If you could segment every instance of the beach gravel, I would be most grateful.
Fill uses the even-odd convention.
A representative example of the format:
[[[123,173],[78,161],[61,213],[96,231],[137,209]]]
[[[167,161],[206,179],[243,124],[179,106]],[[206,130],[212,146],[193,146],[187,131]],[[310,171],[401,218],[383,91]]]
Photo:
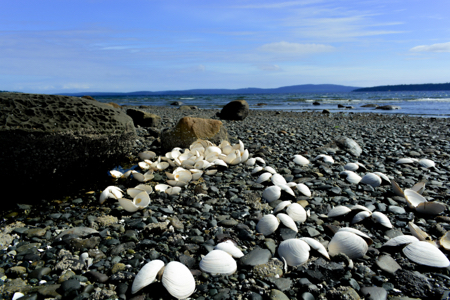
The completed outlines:
[[[160,282],[155,282],[132,295],[131,286],[136,275],[145,263],[158,258],[164,262],[179,261],[188,266],[195,279],[196,289],[189,299],[362,299],[367,291],[375,291],[388,299],[443,299],[450,291],[450,268],[432,268],[412,262],[399,250],[381,246],[391,238],[403,234],[411,234],[407,224],[412,221],[435,240],[450,229],[450,222],[448,206],[450,197],[450,119],[420,118],[397,115],[334,113],[325,115],[321,113],[251,110],[242,121],[222,120],[231,143],[242,141],[252,157],[260,157],[288,181],[305,184],[313,192],[310,198],[295,191],[295,196],[283,193],[281,199],[302,203],[309,215],[304,223],[297,223],[298,233],[281,225],[268,238],[257,232],[256,225],[264,215],[272,213],[277,201],[268,204],[260,197],[270,182],[256,183],[257,175],[250,174],[254,167],[243,164],[220,168],[215,175],[203,175],[198,181],[192,182],[177,195],[154,192],[150,194],[151,202],[145,209],[132,213],[125,211],[116,200],[108,199],[101,206],[98,201],[101,191],[111,184],[125,190],[138,184],[130,179],[115,181],[106,172],[91,186],[57,198],[47,197],[28,205],[19,205],[20,197],[10,198],[16,205],[2,214],[2,248],[0,252],[0,293],[4,299],[11,299],[14,293],[20,291],[32,299],[56,298],[61,299],[173,299]],[[353,227],[369,235],[373,242],[363,257],[351,261],[344,253],[328,259],[312,249],[306,264],[296,267],[286,267],[276,250],[283,240],[290,237],[313,237],[326,247],[336,230],[342,227]],[[340,175],[347,163],[357,161],[364,165],[368,171],[356,171],[361,176],[368,172],[382,172],[405,189],[420,181],[427,182],[423,196],[428,200],[445,203],[445,211],[438,216],[420,214],[408,207],[404,198],[393,193],[390,185],[384,183],[376,188],[366,184],[352,184]],[[200,260],[219,243],[229,239],[234,240],[243,253],[235,273],[227,276],[207,274],[199,269]],[[326,214],[336,205],[351,207],[356,204],[384,213],[395,228],[389,229],[368,219],[351,225],[351,215],[327,219]],[[217,119],[217,110],[180,110],[175,107],[149,107],[138,108],[161,117],[161,128],[173,128],[183,116]],[[137,153],[150,150],[162,155],[160,136],[151,134],[152,128],[138,126],[130,161],[116,162],[125,169],[138,163]],[[359,158],[340,148],[328,147],[339,137],[347,137],[361,147]],[[412,156],[434,160],[436,167],[427,169],[418,164],[395,164],[399,158]],[[311,161],[310,165],[300,166],[292,161],[297,153]],[[167,181],[163,171],[147,184],[154,185]],[[333,164],[314,159],[322,153],[334,158]],[[79,258],[87,252],[93,264],[87,264]],[[448,251],[441,249],[448,258]],[[91,230],[74,229],[85,227]]]

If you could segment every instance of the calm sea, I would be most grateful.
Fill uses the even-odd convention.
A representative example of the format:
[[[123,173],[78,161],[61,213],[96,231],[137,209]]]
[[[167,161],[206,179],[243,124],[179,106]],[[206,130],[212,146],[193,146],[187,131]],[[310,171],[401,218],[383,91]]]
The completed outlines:
[[[196,106],[203,109],[210,109],[214,108],[219,109],[232,100],[242,99],[247,101],[251,109],[260,110],[279,110],[299,112],[304,111],[321,111],[328,108],[332,113],[341,112],[368,113],[393,114],[403,114],[412,116],[429,117],[450,118],[450,91],[443,91],[441,92],[374,92],[362,93],[358,92],[346,93],[309,93],[287,94],[254,94],[212,95],[173,95],[151,96],[123,96],[95,97],[98,101],[105,102],[114,102],[121,105],[134,105],[169,106],[175,101],[183,102],[185,105]],[[394,110],[386,110],[376,109],[372,107],[362,107],[367,104],[388,105],[400,106],[400,109]],[[339,103],[340,104],[351,108],[338,108]],[[313,102],[319,102],[321,105],[314,105]]]

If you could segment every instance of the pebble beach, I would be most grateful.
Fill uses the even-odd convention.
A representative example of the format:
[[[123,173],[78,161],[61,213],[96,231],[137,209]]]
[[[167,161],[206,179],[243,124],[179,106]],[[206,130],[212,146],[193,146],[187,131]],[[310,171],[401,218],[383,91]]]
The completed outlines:
[[[258,176],[251,172],[255,168],[244,163],[219,169],[215,175],[205,175],[190,184],[177,195],[152,192],[150,206],[133,214],[125,211],[115,199],[108,199],[100,206],[98,198],[106,186],[115,185],[124,190],[139,184],[131,179],[114,179],[106,174],[89,188],[57,199],[36,199],[36,204],[20,204],[20,199],[10,198],[19,203],[14,209],[2,212],[0,242],[0,299],[12,299],[13,295],[23,294],[23,299],[174,299],[158,280],[133,295],[131,289],[135,276],[147,262],[158,259],[166,263],[177,261],[187,266],[195,278],[196,288],[190,299],[421,299],[448,299],[450,295],[450,267],[439,268],[418,264],[407,258],[400,247],[387,247],[382,245],[396,236],[411,234],[408,224],[412,221],[437,242],[450,230],[449,200],[450,196],[450,118],[421,118],[404,115],[272,111],[266,110],[252,110],[243,121],[223,121],[231,143],[243,142],[251,157],[260,157],[288,182],[304,183],[313,194],[309,197],[296,192],[295,197],[284,195],[278,200],[268,203],[262,197],[262,193],[271,183],[256,183]],[[305,264],[295,267],[286,266],[276,251],[281,242],[290,238],[310,237],[327,246],[336,231],[343,227],[353,227],[367,234],[373,241],[365,255],[351,261],[343,255],[332,256],[330,260],[313,251]],[[445,211],[436,216],[419,213],[408,206],[404,198],[394,194],[390,183],[375,187],[365,184],[352,184],[340,175],[347,163],[357,161],[368,169],[356,172],[362,176],[368,172],[382,172],[405,190],[422,181],[427,182],[422,195],[429,201],[445,203]],[[304,223],[297,223],[298,233],[282,225],[268,237],[257,232],[256,225],[263,216],[271,213],[283,199],[301,204],[310,214]],[[245,255],[237,261],[237,271],[230,275],[213,275],[200,270],[199,263],[218,243],[232,239]],[[162,117],[162,128],[171,128],[184,116],[218,119],[218,109],[201,109],[185,110],[169,107],[146,106],[138,108]],[[387,228],[369,219],[353,224],[349,216],[327,217],[329,210],[340,205],[351,207],[358,204],[387,215],[394,228]],[[149,149],[164,157],[157,135],[151,128],[136,128],[138,136],[133,151],[125,161],[117,164],[125,169],[139,162],[138,153]],[[363,150],[358,158],[329,145],[341,135],[353,139]],[[435,162],[435,167],[427,168],[417,164],[395,164],[401,158],[425,158]],[[146,184],[154,186],[167,180],[165,172],[159,172]],[[298,153],[312,162],[302,167],[292,161]],[[315,159],[321,153],[334,157],[333,165]],[[93,263],[88,267],[80,258],[81,253],[88,253]],[[448,257],[450,252],[441,247],[441,251]]]

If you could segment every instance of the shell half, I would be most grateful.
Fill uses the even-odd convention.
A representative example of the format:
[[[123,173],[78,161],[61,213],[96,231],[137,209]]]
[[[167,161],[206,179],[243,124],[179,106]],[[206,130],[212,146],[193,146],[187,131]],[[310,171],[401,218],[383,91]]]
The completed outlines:
[[[178,299],[185,299],[194,293],[196,285],[195,280],[191,272],[185,265],[177,261],[173,261],[168,263],[164,270],[161,281],[163,285],[170,294],[174,297]]]
[[[222,250],[213,250],[203,257],[199,264],[200,269],[205,272],[212,274],[217,274],[230,275],[234,273],[237,269],[237,264],[231,255],[226,252]]]
[[[285,259],[286,263],[290,266],[298,266],[306,263],[309,257],[310,246],[304,241],[299,239],[289,239],[280,243],[277,251],[280,257]]]

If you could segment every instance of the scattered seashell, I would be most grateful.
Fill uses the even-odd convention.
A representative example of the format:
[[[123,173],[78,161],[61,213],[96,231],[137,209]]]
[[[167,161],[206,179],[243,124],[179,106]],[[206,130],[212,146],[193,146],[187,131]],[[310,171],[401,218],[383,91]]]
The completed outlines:
[[[390,246],[394,247],[399,246],[403,246],[420,240],[415,237],[416,236],[408,235],[401,235],[391,239],[382,245],[383,247],[386,246]]]
[[[256,181],[256,183],[261,183],[268,180],[272,177],[272,174],[268,172],[261,174]]]
[[[278,255],[286,261],[287,265],[292,266],[298,266],[306,263],[309,257],[310,246],[304,241],[299,239],[289,239],[280,243],[280,244],[277,250],[278,251]]]
[[[164,270],[161,281],[163,285],[170,294],[174,297],[178,299],[185,299],[194,293],[196,287],[195,280],[190,270],[183,264],[179,262],[175,261],[170,261],[167,265]]]
[[[417,183],[410,189],[415,191],[419,194],[422,194],[425,189],[426,182],[422,181]]]
[[[278,213],[276,217],[280,220],[283,225],[287,227],[296,232],[298,232],[298,229],[296,225],[294,220],[288,215],[283,213]]]
[[[279,225],[279,219],[274,216],[275,215],[269,214],[264,216],[259,220],[259,221],[256,226],[257,231],[265,236],[267,236],[275,232]]]
[[[99,198],[99,203],[102,204],[107,200],[105,199],[111,198],[118,199],[122,197],[123,195],[123,191],[119,188],[115,186],[108,186],[101,194]]]
[[[225,251],[226,252],[235,258],[239,258],[244,256],[244,253],[237,247],[236,246],[234,242],[230,240],[227,240],[227,241],[217,244],[214,249],[219,250]]]
[[[308,159],[301,155],[294,155],[294,161],[293,159],[294,163],[295,163],[299,165],[304,166],[308,165],[311,162]]]
[[[140,152],[138,155],[138,157],[142,160],[146,160],[155,158],[157,156],[155,152],[151,151],[143,151],[145,152]]]
[[[210,170],[205,171],[205,174],[210,176],[216,174],[218,170],[214,169]]]
[[[271,202],[279,199],[281,195],[281,188],[278,186],[269,186],[271,187],[267,187],[262,194],[262,198],[266,200],[266,201],[270,203]]]
[[[280,187],[282,191],[284,191],[294,197],[295,197],[295,193],[294,192],[290,186],[286,184],[277,184],[279,185],[275,185]]]
[[[369,217],[373,214],[369,211],[367,211],[363,210],[355,215],[352,220],[352,224],[360,222],[368,217]]]
[[[397,160],[396,164],[411,164],[415,162],[417,160],[410,158],[400,158],[402,159]]]
[[[388,176],[381,172],[374,172],[374,174],[378,175],[382,180],[383,181],[386,183],[390,184],[391,182]]]
[[[269,166],[267,166],[263,168],[264,170],[272,174],[276,174],[277,173],[275,169]]]
[[[312,238],[308,237],[302,237],[299,239],[307,243],[310,247],[318,252],[328,259],[330,259],[329,255],[322,243]]]
[[[357,229],[349,227],[342,227],[344,228],[340,228],[339,231],[346,231],[351,232],[363,238],[369,246],[374,243],[373,242],[373,241],[368,235],[361,231]]]
[[[359,165],[356,163],[346,163],[348,164],[344,165],[344,169],[347,170],[351,171],[355,171],[359,169]]]
[[[254,158],[249,158],[246,163],[246,165],[252,166],[255,165],[256,161],[256,159]]]
[[[360,181],[360,183],[362,183],[370,185],[373,187],[377,187],[381,185],[382,180],[381,180],[380,176],[377,175],[373,173],[369,173],[362,177],[362,178]]]
[[[150,199],[148,193],[144,191],[141,191],[141,193],[137,194],[132,201],[128,199],[123,198],[119,198],[118,200],[120,204],[126,211],[131,212],[135,212],[140,209],[142,209],[146,207],[150,204]]]
[[[330,218],[333,218],[342,216],[348,214],[351,210],[351,209],[345,206],[340,205],[335,207],[331,210],[329,212],[327,216]]]
[[[255,157],[256,162],[260,163],[261,164],[265,165],[265,163],[264,159],[263,159],[260,157]]]
[[[446,208],[445,204],[437,202],[422,202],[417,205],[416,210],[417,212],[430,215],[437,215],[444,211]]]
[[[334,159],[331,156],[323,154],[321,154],[317,156],[314,160],[321,160],[326,163],[332,164],[334,163]]]
[[[344,253],[351,259],[359,258],[363,257],[366,253],[368,249],[368,245],[364,239],[358,235],[352,232],[339,230],[333,237],[330,242],[328,246],[328,250],[329,255],[334,256],[340,253]]]
[[[352,171],[344,171],[339,174],[342,176],[346,176],[346,180],[350,182],[350,183],[357,184],[361,181],[362,178],[357,174]]]
[[[143,266],[136,276],[134,280],[132,285],[131,292],[133,294],[137,293],[138,291],[147,286],[155,281],[158,273],[164,266],[164,262],[160,260],[152,260]]]
[[[112,177],[117,179],[122,177],[123,175],[123,173],[119,171],[115,170],[111,170],[110,172],[109,170],[111,177],[112,175]]]
[[[400,187],[393,179],[391,182],[392,189],[395,194],[401,197],[405,197],[404,194],[403,190]]]
[[[312,194],[309,188],[309,187],[302,183],[300,183],[296,185],[298,191],[304,195],[308,197],[311,197]]]
[[[287,185],[287,183],[285,179],[282,175],[278,174],[274,174],[271,176],[271,180],[274,185],[278,185],[279,186],[283,185]]]
[[[435,162],[429,159],[427,159],[423,158],[425,159],[420,159],[418,162],[422,167],[427,168],[435,167]]]
[[[304,208],[300,204],[296,203],[291,203],[286,210],[287,215],[293,219],[294,221],[302,223],[306,221],[307,217],[307,214]]]
[[[163,184],[159,184],[155,186],[155,191],[160,192],[165,192],[165,190],[166,190],[171,187],[169,186],[171,185]]]
[[[440,239],[440,245],[446,250],[450,250],[450,231],[447,231]]]
[[[263,170],[264,170],[264,168],[260,166],[257,166],[252,170],[251,174],[255,174]]]
[[[412,222],[408,222],[408,227],[411,232],[411,234],[421,241],[425,241],[430,239],[430,237],[427,233],[420,229],[417,225]]]
[[[450,262],[446,256],[440,250],[429,243],[424,241],[418,241],[412,243],[408,245],[403,249],[403,253],[411,260],[416,263],[427,266],[441,268],[445,268],[449,266]]]
[[[288,206],[291,205],[291,201],[283,201],[279,203],[275,208],[273,212],[275,214],[280,211],[281,211]]]
[[[373,212],[371,217],[375,222],[380,224],[387,228],[393,228],[393,227],[388,217],[384,214],[380,212]]]
[[[200,269],[205,272],[215,275],[215,274],[230,275],[234,273],[237,269],[237,265],[235,260],[233,259],[231,255],[226,252],[222,250],[213,250],[203,257],[199,264]]]
[[[404,197],[405,197],[407,201],[407,204],[411,209],[415,209],[420,203],[427,202],[427,200],[421,195],[414,191],[410,189],[405,189],[404,192]]]

